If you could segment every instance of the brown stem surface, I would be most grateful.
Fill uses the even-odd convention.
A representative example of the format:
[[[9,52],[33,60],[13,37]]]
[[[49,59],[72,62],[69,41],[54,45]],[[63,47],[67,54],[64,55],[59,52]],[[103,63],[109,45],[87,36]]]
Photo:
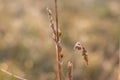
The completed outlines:
[[[57,37],[57,41],[59,41],[58,32],[58,11],[57,7],[58,9],[57,4],[57,0],[55,0],[55,8],[56,20],[56,32],[57,36],[55,37]]]
[[[60,55],[58,47],[56,44],[56,52],[57,64],[57,80],[61,80],[61,67],[62,63],[61,65],[61,59],[59,53]]]
[[[57,6],[57,0],[55,0],[55,7],[56,21],[56,52],[57,66],[57,80],[61,80],[61,71],[62,67],[61,64],[62,66],[61,62],[61,58],[60,53],[61,55],[61,50],[59,50],[60,48],[60,44],[59,46],[60,41],[59,41],[58,28],[58,13],[57,9],[58,11]]]

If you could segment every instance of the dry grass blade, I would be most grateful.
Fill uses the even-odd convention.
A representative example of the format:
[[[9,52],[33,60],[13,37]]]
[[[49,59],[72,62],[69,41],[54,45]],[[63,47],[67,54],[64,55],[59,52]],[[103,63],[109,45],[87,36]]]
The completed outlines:
[[[3,69],[0,69],[1,71],[9,75],[10,76],[11,76],[19,80],[28,80],[26,79],[21,77],[13,74]]]

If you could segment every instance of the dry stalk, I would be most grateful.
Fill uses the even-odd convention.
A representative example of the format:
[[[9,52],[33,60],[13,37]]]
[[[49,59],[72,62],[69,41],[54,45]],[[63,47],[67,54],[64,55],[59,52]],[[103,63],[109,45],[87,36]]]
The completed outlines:
[[[60,39],[59,39],[61,35],[58,35],[59,34],[58,29],[58,13],[57,9],[58,11],[57,6],[57,0],[55,0],[55,7],[56,21],[56,52],[57,66],[57,70],[58,68],[57,72],[58,70],[57,75],[57,79],[60,80],[61,80],[61,75],[62,71],[61,73],[62,69],[61,71],[62,67],[62,63],[61,65],[62,61],[61,55],[62,53],[62,48],[60,44],[61,44]],[[59,33],[61,34],[61,32]]]
[[[71,61],[69,61],[68,64],[68,80],[72,80],[72,75],[73,69],[73,65]]]
[[[54,23],[52,15],[52,11],[51,10],[47,8],[47,10],[50,22],[50,26],[53,32],[53,37],[52,37],[56,44],[56,53],[57,67],[57,80],[61,80],[62,72],[62,59],[63,57],[62,50],[60,36],[61,38],[61,32],[58,25],[58,13],[57,9],[58,11],[57,7],[58,9],[57,4],[57,0],[55,0],[55,12],[56,18],[55,16],[56,20],[55,18],[56,26]],[[82,50],[82,57],[83,55],[85,62],[86,60],[87,66],[88,64],[88,55],[86,54],[87,52],[85,48],[86,47],[81,46],[81,45],[79,42],[75,44],[74,49],[81,50]],[[68,62],[68,69],[69,73],[68,71],[69,80],[72,80],[72,70],[73,64],[70,62]]]
[[[57,80],[61,80],[62,70],[62,57],[63,57],[61,43],[60,39],[61,33],[60,29],[58,27],[58,17],[57,4],[57,0],[55,0],[55,8],[56,20],[55,18],[56,26],[54,23],[51,10],[47,8],[49,18],[50,22],[50,26],[52,29],[53,33],[53,37],[52,37],[56,44],[56,53],[57,67]]]

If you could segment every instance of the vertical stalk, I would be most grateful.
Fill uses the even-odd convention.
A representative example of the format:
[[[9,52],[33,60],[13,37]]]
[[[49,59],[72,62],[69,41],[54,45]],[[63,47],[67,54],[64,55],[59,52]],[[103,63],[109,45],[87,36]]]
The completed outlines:
[[[56,31],[57,39],[56,37],[57,41],[59,41],[58,32],[58,11],[57,7],[58,9],[57,4],[57,0],[55,0],[55,9],[56,21]]]
[[[58,13],[57,9],[58,11],[57,6],[57,0],[55,0],[55,7],[56,21],[56,52],[57,66],[57,80],[61,80],[61,60],[60,53],[61,55],[60,51],[61,52],[59,49],[59,41],[58,28]]]
[[[57,80],[61,80],[61,60],[59,54],[60,54],[58,50],[58,46],[56,44],[56,53],[57,65]]]

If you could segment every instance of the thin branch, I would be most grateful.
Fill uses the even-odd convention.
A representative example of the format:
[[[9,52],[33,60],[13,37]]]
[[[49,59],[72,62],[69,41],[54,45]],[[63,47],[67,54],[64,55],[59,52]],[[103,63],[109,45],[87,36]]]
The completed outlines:
[[[57,79],[60,80],[61,80],[61,76],[62,70],[61,72],[62,68],[62,65],[59,63],[62,63],[62,57],[61,56],[62,52],[62,48],[60,44],[61,44],[60,40],[59,39],[60,37],[58,29],[59,29],[58,26],[58,22],[59,24],[58,19],[58,13],[57,0],[55,0],[55,7],[56,21],[56,52],[57,66],[58,71],[57,75]],[[61,32],[60,31],[60,33],[61,33]]]
[[[56,24],[55,26],[53,22],[52,14],[51,10],[47,8],[48,13],[50,22],[50,25],[53,31],[53,35],[54,33],[53,38],[56,43],[56,53],[57,67],[57,80],[61,80],[62,68],[62,63],[61,65],[63,56],[62,52],[61,41],[60,40],[61,32],[59,28],[58,27],[58,13],[57,9],[58,11],[57,6],[57,0],[55,0],[55,13],[56,15],[55,16],[56,20],[55,18]]]
[[[0,71],[1,71],[9,75],[10,76],[12,76],[17,79],[22,80],[28,80],[26,79],[21,77],[11,73],[3,69],[0,69]]]
[[[56,32],[57,36],[55,37],[57,37],[57,41],[59,41],[58,30],[58,9],[57,4],[57,0],[55,0],[55,8],[56,20]]]

